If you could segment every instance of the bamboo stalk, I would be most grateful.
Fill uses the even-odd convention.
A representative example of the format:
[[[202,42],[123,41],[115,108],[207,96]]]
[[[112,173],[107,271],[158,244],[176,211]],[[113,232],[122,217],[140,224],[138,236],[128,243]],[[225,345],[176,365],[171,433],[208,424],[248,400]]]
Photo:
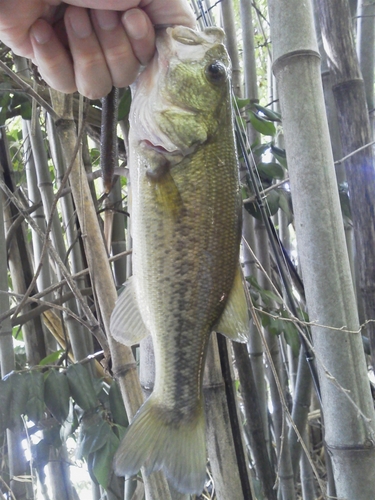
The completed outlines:
[[[25,500],[31,496],[31,484],[26,482],[18,481],[14,479],[17,476],[24,476],[26,473],[26,460],[23,452],[21,440],[21,429],[19,428],[13,431],[7,430],[7,440],[9,467],[9,478],[4,477],[9,485],[14,497],[20,500]],[[3,320],[0,324],[0,359],[1,377],[3,377],[15,369],[15,361],[13,347],[12,329],[9,318]],[[0,196],[0,290],[8,292],[7,255],[5,243],[4,218],[3,208],[4,196]],[[0,295],[0,312],[9,309],[9,298],[5,292]]]
[[[339,332],[329,328],[344,328],[355,332],[359,325],[345,241],[328,129],[325,113],[320,73],[320,62],[314,30],[312,9],[309,2],[269,0],[269,9],[274,52],[273,70],[277,79],[282,114],[289,171],[296,222],[296,232],[308,307],[310,317],[325,327],[312,326],[312,333],[314,346],[320,378],[327,446],[332,456],[338,497],[362,499],[368,499],[373,495],[375,478],[374,474],[375,450],[373,443],[375,416],[368,382],[366,366],[360,334]],[[336,2],[333,14],[341,23],[342,16],[337,16]],[[324,2],[325,7],[334,8],[331,3]],[[290,27],[286,33],[285,26]]]
[[[243,500],[243,495],[231,429],[224,384],[220,364],[220,358],[216,338],[216,334],[212,334],[209,343],[208,351],[204,375],[204,388],[207,428],[206,433],[207,447],[212,473],[214,479],[215,489],[218,500],[227,500],[229,497],[232,500]]]
[[[35,84],[33,80],[25,77],[21,77],[17,75],[4,64],[0,64],[0,83],[3,84],[2,89],[6,91],[5,84],[9,84],[7,86],[9,91],[21,91],[37,101],[43,108],[46,102],[47,103],[46,110],[50,109],[51,99],[49,88],[41,85]],[[87,122],[97,127],[100,127],[101,120],[100,119],[100,110],[92,106],[91,105],[88,109],[86,114]],[[75,118],[78,119],[78,110],[79,106],[78,99],[75,95],[73,103],[73,110]]]
[[[79,273],[84,269],[83,259],[77,227],[75,211],[71,194],[61,197],[60,201],[64,231],[70,252],[69,256],[71,264],[72,271],[75,275]],[[60,145],[55,126],[49,114],[47,117],[47,130],[49,137],[50,148],[56,172],[57,184],[59,188],[66,187],[62,185],[66,171],[66,167]],[[81,359],[89,354],[93,352],[93,340],[91,335],[86,330],[79,327],[75,333],[76,341],[73,345],[74,353],[77,360]],[[78,289],[82,290],[86,284],[84,275],[77,282]],[[73,312],[79,312],[82,317],[84,313],[79,303],[73,308]],[[71,300],[68,304],[72,304]]]
[[[305,353],[302,346],[300,350],[295,388],[293,396],[292,418],[301,435],[303,435],[306,426],[311,398],[312,386],[312,380],[309,368],[305,357]],[[301,445],[293,428],[290,428],[288,437],[290,449],[291,460],[295,478],[297,477],[299,463],[301,455]]]
[[[243,38],[243,60],[245,87],[245,96],[253,102],[258,102],[258,86],[256,72],[256,66],[254,46],[254,32],[252,18],[252,9],[251,0],[240,0],[242,34]],[[271,450],[269,426],[267,408],[267,396],[265,375],[263,359],[263,348],[261,336],[252,321],[250,326],[248,347],[258,396],[263,425],[264,444],[271,459]],[[243,233],[244,243],[242,247],[244,271],[246,277],[256,276],[257,272],[257,266],[250,248],[255,249],[255,243],[254,220],[244,208],[243,210]],[[260,142],[260,134],[249,124],[247,131],[248,140],[251,145]],[[242,175],[245,181],[245,172]]]
[[[273,409],[272,416],[277,452],[278,464],[278,475],[280,482],[280,489],[283,500],[291,500],[295,498],[295,489],[292,466],[288,441],[288,437],[285,413],[283,407],[282,401],[278,386],[275,379],[274,372],[269,365],[273,364],[281,385],[285,393],[287,391],[280,350],[280,344],[278,338],[272,333],[265,329],[264,337],[269,349],[271,355],[271,359],[267,359],[267,366],[266,370],[270,391]],[[263,269],[258,272],[258,281],[261,287],[267,290],[270,290],[270,280],[266,277],[271,275],[271,268],[269,251],[268,246],[268,239],[265,226],[261,220],[255,220],[256,244],[256,253]]]
[[[8,242],[10,246],[9,261],[9,265],[12,277],[14,289],[20,294],[24,294],[26,290],[30,285],[32,281],[32,266],[26,242],[26,229],[22,223],[14,233],[14,237],[12,241]],[[32,365],[36,364],[44,357],[46,353],[41,320],[37,317],[33,317],[33,321],[23,327],[25,345],[28,362]],[[0,162],[3,168],[4,178],[10,191],[14,194],[15,190],[13,180],[13,171],[6,134],[2,134],[0,141]],[[19,215],[17,208],[14,204],[6,204],[3,211],[6,213],[5,222],[6,227],[9,227],[14,217]],[[35,306],[29,304],[22,310],[26,313],[31,311]]]
[[[233,349],[235,356],[236,366],[238,371],[246,420],[245,427],[247,428],[250,437],[251,449],[254,459],[256,472],[261,483],[264,495],[269,500],[276,500],[277,496],[277,492],[274,488],[276,481],[276,477],[269,458],[264,435],[264,425],[258,395],[256,384],[246,344],[233,343]]]
[[[70,182],[84,241],[92,283],[97,295],[100,312],[106,332],[111,354],[113,372],[119,382],[127,413],[131,421],[144,399],[137,374],[136,365],[131,349],[118,343],[111,337],[109,326],[110,318],[117,296],[107,255],[87,179],[79,155],[74,155],[77,138],[76,126],[73,117],[72,97],[63,95],[51,89],[52,102],[57,112],[62,118],[56,124],[67,165],[73,164],[70,176]],[[147,499],[152,500],[162,498],[167,500],[170,496],[166,482],[161,473],[155,473],[144,479]]]

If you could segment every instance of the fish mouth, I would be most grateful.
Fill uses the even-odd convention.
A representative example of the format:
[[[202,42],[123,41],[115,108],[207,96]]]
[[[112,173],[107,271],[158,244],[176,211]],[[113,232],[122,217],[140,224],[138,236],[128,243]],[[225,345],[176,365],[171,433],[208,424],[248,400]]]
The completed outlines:
[[[151,142],[150,140],[146,139],[140,141],[140,144],[144,146],[149,149],[150,149],[163,154],[170,153],[172,152],[167,150],[167,149],[160,145],[156,145]]]
[[[171,150],[167,149],[159,144],[154,144],[148,139],[144,139],[139,142],[141,146],[150,151],[153,151],[164,156],[167,159],[173,163],[179,162],[183,158],[195,152],[195,151],[199,144],[195,143],[188,147],[184,148],[180,148],[176,147],[175,149]]]
[[[140,144],[144,147],[150,150],[152,150],[160,154],[167,155],[181,155],[181,151],[177,149],[173,150],[169,150],[162,146],[161,145],[152,143],[149,139],[144,139],[140,141]]]

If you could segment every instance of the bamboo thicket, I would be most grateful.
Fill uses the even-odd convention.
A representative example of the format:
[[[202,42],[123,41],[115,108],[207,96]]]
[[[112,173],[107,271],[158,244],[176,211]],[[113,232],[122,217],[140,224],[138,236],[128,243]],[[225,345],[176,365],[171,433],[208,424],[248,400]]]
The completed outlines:
[[[250,500],[314,500],[332,497],[369,500],[375,489],[374,413],[364,345],[373,344],[373,280],[374,175],[372,152],[373,54],[366,41],[373,38],[373,3],[340,0],[332,12],[330,1],[316,0],[315,27],[311,3],[298,0],[192,1],[200,29],[215,22],[224,26],[233,67],[233,97],[243,200],[243,237],[241,263],[247,287],[251,318],[248,343],[232,345],[217,332],[211,339],[204,381],[207,424],[207,479],[202,497],[183,496],[170,489],[162,473],[123,479],[114,477],[111,467],[113,456],[129,422],[154,386],[153,348],[149,338],[131,349],[116,342],[109,333],[109,319],[119,292],[132,272],[131,223],[127,153],[129,90],[119,90],[120,108],[105,116],[111,132],[110,167],[104,187],[99,166],[101,114],[108,102],[91,101],[76,94],[65,96],[41,84],[34,68],[1,45],[0,60],[0,208],[0,494],[1,498],[71,500],[90,495],[93,500]],[[81,489],[72,472],[79,458],[91,474],[92,482]],[[351,228],[355,228],[356,250],[352,253]],[[314,388],[310,368],[320,374]],[[367,330],[361,328],[357,308],[361,322],[368,320]],[[357,58],[353,40],[357,30]]]

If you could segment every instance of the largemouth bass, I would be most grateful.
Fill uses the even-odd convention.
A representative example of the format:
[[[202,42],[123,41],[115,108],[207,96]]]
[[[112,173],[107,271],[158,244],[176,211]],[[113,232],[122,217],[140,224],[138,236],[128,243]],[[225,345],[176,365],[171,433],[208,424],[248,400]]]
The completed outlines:
[[[205,426],[202,379],[209,336],[212,330],[220,331],[233,340],[246,342],[248,329],[248,312],[239,263],[239,249],[241,233],[241,201],[230,95],[230,60],[223,44],[224,34],[219,28],[209,28],[201,33],[181,26],[160,30],[157,35],[157,52],[151,64],[141,73],[132,89],[133,98],[130,112],[129,159],[131,186],[131,223],[133,242],[133,276],[118,299],[111,320],[111,332],[117,340],[131,346],[150,333],[153,339],[156,370],[154,391],[135,416],[115,456],[114,467],[118,475],[133,475],[144,465],[147,473],[162,469],[175,488],[182,493],[200,493],[204,488],[206,463]]]

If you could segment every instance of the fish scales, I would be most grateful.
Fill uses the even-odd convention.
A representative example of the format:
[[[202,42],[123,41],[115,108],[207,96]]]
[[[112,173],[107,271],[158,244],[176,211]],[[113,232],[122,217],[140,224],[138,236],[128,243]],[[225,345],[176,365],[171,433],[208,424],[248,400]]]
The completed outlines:
[[[237,279],[241,230],[241,200],[238,177],[238,163],[233,128],[230,98],[230,63],[222,41],[222,30],[210,29],[200,33],[177,26],[158,35],[157,54],[151,66],[140,76],[134,90],[130,121],[131,222],[133,242],[133,278],[118,301],[112,319],[111,333],[119,340],[130,345],[150,331],[153,339],[156,373],[153,393],[138,412],[121,445],[115,459],[115,470],[121,474],[133,474],[144,464],[148,473],[162,468],[177,490],[186,493],[201,493],[204,484],[206,460],[202,384],[205,357],[210,333],[219,323],[228,308],[241,309],[242,317],[228,332],[226,326],[232,320],[233,310],[223,322],[224,333],[234,340],[246,341],[247,320],[246,299],[229,306],[229,298],[236,283],[242,286],[241,280]],[[139,325],[133,319],[139,314]]]
[[[139,189],[142,194],[135,203],[140,205],[133,207],[134,220],[133,231],[134,252],[133,261],[135,275],[139,275],[138,286],[139,299],[147,308],[149,317],[153,317],[153,330],[155,338],[156,369],[163,367],[163,372],[159,372],[155,382],[155,391],[159,391],[159,384],[174,368],[170,361],[175,358],[177,366],[186,354],[191,361],[195,352],[201,353],[207,336],[224,308],[223,295],[227,296],[231,289],[238,260],[240,216],[240,199],[238,195],[238,174],[236,170],[236,160],[230,140],[223,137],[220,142],[220,150],[215,143],[204,146],[192,159],[188,158],[172,169],[171,176],[181,196],[181,213],[177,218],[157,202],[154,186],[140,170]],[[141,209],[144,205],[154,207],[150,212]],[[228,200],[228,192],[236,193]],[[178,384],[179,367],[175,376]],[[228,162],[234,168],[228,169]],[[163,277],[168,277],[168,282],[164,281]]]

